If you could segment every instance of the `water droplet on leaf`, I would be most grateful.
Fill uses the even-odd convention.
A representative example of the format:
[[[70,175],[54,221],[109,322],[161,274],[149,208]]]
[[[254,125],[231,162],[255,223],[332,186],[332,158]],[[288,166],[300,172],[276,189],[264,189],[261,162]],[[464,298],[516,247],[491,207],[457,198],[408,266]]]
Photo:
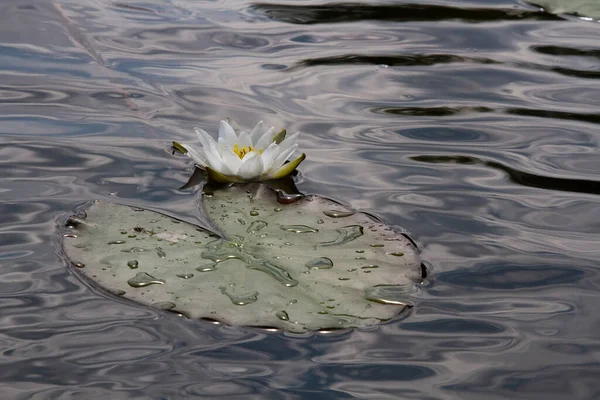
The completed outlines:
[[[355,214],[355,211],[351,211],[337,210],[334,209],[330,210],[326,210],[322,213],[329,217],[334,218],[343,218],[351,216]]]
[[[124,250],[120,250],[123,252],[132,253],[143,252],[147,251],[146,249],[139,247],[132,247],[132,248]]]
[[[260,220],[256,220],[252,222],[246,231],[248,233],[255,233],[263,229],[268,225],[267,222]]]
[[[275,192],[276,192],[277,200],[280,204],[290,204],[295,202],[305,197],[301,194],[289,194],[280,189],[276,189]]]
[[[294,287],[298,285],[298,281],[294,279],[290,276],[288,272],[281,268],[268,261],[264,260],[261,262],[254,262],[247,266],[249,267],[247,268],[261,271],[267,274],[284,285],[288,287]]]
[[[176,307],[176,304],[171,302],[165,301],[166,302],[161,302],[153,303],[152,306],[164,310],[170,310]]]
[[[281,225],[280,228],[285,231],[289,232],[298,233],[315,233],[319,232],[319,230],[305,225]]]
[[[165,280],[158,279],[144,272],[139,272],[132,278],[127,281],[130,286],[135,288],[139,288],[147,286],[154,284],[166,284]]]
[[[365,289],[365,298],[370,301],[384,304],[399,305],[410,305],[411,303],[405,299],[412,289],[409,285],[377,285]]]
[[[205,264],[207,265],[203,265],[196,268],[197,271],[202,272],[207,272],[216,270],[215,265],[211,264]]]
[[[308,261],[305,265],[305,266],[311,269],[331,269],[334,265],[332,260],[330,258],[324,257],[319,257]]]
[[[240,295],[228,292],[226,287],[221,286],[219,289],[221,293],[229,297],[233,304],[237,305],[242,306],[255,302],[258,298],[258,292],[248,293],[242,294]]]
[[[328,242],[323,242],[319,244],[322,246],[326,246],[341,245],[347,243],[356,239],[364,234],[364,230],[362,226],[356,225],[352,225],[344,227],[335,229],[339,236],[335,240]]]
[[[281,320],[285,321],[289,321],[289,316],[286,311],[282,311],[284,310],[277,312],[275,315]]]

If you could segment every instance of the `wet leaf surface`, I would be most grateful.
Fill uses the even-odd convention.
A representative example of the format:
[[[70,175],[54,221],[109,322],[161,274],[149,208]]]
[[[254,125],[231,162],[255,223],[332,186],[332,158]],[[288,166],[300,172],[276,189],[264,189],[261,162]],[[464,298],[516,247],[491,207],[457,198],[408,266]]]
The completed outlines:
[[[222,238],[194,226],[157,213],[106,202],[94,202],[87,211],[87,218],[75,226],[78,233],[65,238],[65,250],[73,264],[83,264],[77,270],[102,287],[131,300],[153,306],[169,304],[168,309],[195,318],[211,318],[228,324],[275,327],[294,332],[369,326],[391,319],[410,305],[410,297],[422,275],[418,253],[408,238],[371,217],[319,196],[310,195],[288,204],[281,204],[275,192],[264,185],[254,184],[230,187],[203,195],[204,211],[226,236]]]

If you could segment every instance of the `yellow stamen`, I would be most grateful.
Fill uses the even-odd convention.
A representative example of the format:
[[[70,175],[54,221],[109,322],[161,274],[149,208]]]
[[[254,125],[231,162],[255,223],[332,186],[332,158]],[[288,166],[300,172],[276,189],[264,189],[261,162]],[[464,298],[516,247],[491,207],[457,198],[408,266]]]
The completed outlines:
[[[239,159],[243,159],[245,155],[251,152],[254,152],[255,150],[253,146],[245,146],[241,148],[240,148],[238,144],[235,144],[233,148],[233,152],[238,155]],[[263,150],[261,147],[260,149],[256,150],[259,154],[262,154]]]

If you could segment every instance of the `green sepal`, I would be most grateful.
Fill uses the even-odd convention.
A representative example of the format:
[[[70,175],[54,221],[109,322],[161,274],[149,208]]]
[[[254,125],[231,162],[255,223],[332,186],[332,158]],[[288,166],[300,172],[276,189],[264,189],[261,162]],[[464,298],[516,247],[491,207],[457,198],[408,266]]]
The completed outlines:
[[[239,183],[244,181],[240,180],[239,180],[234,177],[227,176],[209,167],[205,167],[208,176],[208,180],[211,181],[221,183]]]
[[[285,139],[286,135],[286,129],[282,129],[280,132],[275,135],[272,141],[273,142],[277,144],[279,144]]]
[[[296,159],[284,165],[277,170],[271,177],[271,179],[280,179],[289,175],[294,172],[294,171],[299,165],[306,157],[306,153],[301,153],[303,154]]]
[[[181,144],[175,141],[173,141],[172,144],[173,149],[183,154],[187,154],[188,152],[186,148]]]

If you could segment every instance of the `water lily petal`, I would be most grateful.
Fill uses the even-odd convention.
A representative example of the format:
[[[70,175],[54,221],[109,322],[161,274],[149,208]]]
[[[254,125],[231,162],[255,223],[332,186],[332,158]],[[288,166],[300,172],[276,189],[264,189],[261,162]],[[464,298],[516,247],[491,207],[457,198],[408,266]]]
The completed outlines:
[[[202,146],[206,149],[208,149],[211,142],[215,144],[215,141],[207,132],[202,129],[195,127],[193,129],[197,134]]]
[[[208,167],[210,167],[216,171],[228,175],[233,173],[231,171],[223,161],[217,148],[217,144],[213,141],[209,143],[209,148],[204,150],[208,161]]]
[[[261,175],[263,171],[263,167],[260,155],[256,152],[250,152],[245,156],[239,169],[237,173],[237,176],[245,180],[252,180],[257,178]]]
[[[276,143],[271,143],[267,149],[265,149],[261,155],[261,159],[263,164],[263,171],[268,171],[271,167],[272,164],[274,160],[280,152],[279,147]]]
[[[242,161],[236,153],[234,153],[232,148],[228,145],[224,145],[224,148],[221,154],[222,155],[222,159],[224,163],[228,168],[230,170],[231,174],[236,175],[242,163]]]
[[[224,138],[227,144],[231,145],[232,147],[238,140],[238,138],[233,128],[227,122],[222,120],[220,123],[219,134],[219,138]]]
[[[233,128],[236,135],[242,130],[238,122],[232,119],[228,118],[226,118],[226,122]]]
[[[259,140],[263,135],[264,133],[264,125],[263,121],[259,121],[254,128],[250,134],[251,142],[255,147]]]
[[[194,157],[194,159],[197,163],[200,161],[206,161],[202,164],[197,164],[204,167],[210,167],[217,171],[227,173],[227,169],[224,170],[224,165],[221,158],[220,154],[218,150],[218,146],[214,139],[204,130],[196,127],[194,127],[194,130],[197,134],[203,148],[202,149],[205,156],[205,160],[200,156],[197,161]],[[189,146],[185,148],[189,151],[191,147]]]
[[[241,131],[239,137],[238,136],[238,141],[237,143],[239,144],[240,148],[252,146],[252,141],[250,137],[250,134],[244,131]]]
[[[285,149],[291,146],[296,143],[296,141],[300,133],[298,132],[286,137],[284,140],[279,143],[279,146],[283,149]]]
[[[222,155],[225,149],[226,144],[227,144],[225,139],[221,137],[219,137],[217,141],[217,147],[219,154],[221,154]]]
[[[181,144],[181,146],[187,150],[187,155],[193,159],[196,164],[202,167],[206,167],[208,164],[208,160],[205,153],[203,149],[196,149],[186,144]]]
[[[275,134],[275,130],[272,126],[270,129],[265,132],[264,133],[256,143],[256,149],[261,149],[259,148],[265,149],[273,142],[273,138]]]
[[[298,147],[298,146],[299,145],[295,144],[283,151],[276,157],[271,166],[271,170],[276,170],[280,168],[282,166]]]
[[[280,179],[291,174],[299,165],[306,157],[305,153],[302,153],[302,155],[296,159],[280,167],[280,168],[264,177],[264,178],[269,179]]]

